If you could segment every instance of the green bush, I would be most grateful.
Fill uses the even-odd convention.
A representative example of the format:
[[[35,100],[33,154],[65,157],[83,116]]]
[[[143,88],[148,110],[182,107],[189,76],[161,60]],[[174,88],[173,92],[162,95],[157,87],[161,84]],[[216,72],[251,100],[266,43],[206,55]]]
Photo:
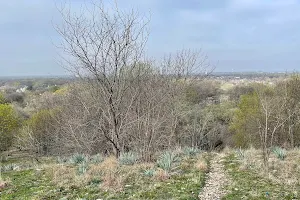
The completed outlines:
[[[88,161],[88,157],[84,154],[81,154],[77,153],[72,156],[71,157],[69,160],[69,163],[76,165],[83,164],[81,163],[86,163]]]
[[[274,149],[272,150],[274,154],[275,154],[278,159],[283,160],[286,158],[286,153],[285,149],[278,147],[274,147],[276,148],[272,148]]]
[[[59,132],[55,129],[59,129],[59,126],[57,126],[57,122],[55,118],[57,114],[57,110],[51,109],[46,109],[44,110],[40,110],[31,116],[31,118],[24,123],[23,128],[19,135],[20,141],[20,146],[26,148],[43,155],[47,155],[57,151],[57,136],[54,134]]]
[[[240,148],[236,150],[237,157],[241,160],[243,160],[245,157],[245,151]]]
[[[92,156],[91,155],[90,162],[94,164],[98,164],[102,162],[103,162],[104,159],[101,154],[97,154]]]
[[[166,151],[161,155],[157,161],[157,165],[162,169],[168,172],[170,172],[174,170],[178,167],[180,159],[178,155],[170,151]]]
[[[5,104],[7,102],[3,94],[1,92],[0,94],[0,104]]]
[[[122,153],[119,158],[119,161],[121,165],[132,165],[136,163],[137,163],[137,162],[139,158],[138,154],[137,154],[133,152],[125,152],[127,153]]]
[[[184,154],[189,157],[193,157],[197,155],[199,152],[200,154],[200,150],[198,148],[192,147],[185,147],[183,150]]]
[[[154,175],[155,171],[154,169],[146,169],[143,173],[144,175],[148,177],[152,177]]]
[[[78,167],[78,174],[81,175],[85,174],[87,171],[89,167],[87,162],[85,161],[84,161],[80,163]]]
[[[17,116],[12,106],[8,104],[0,104],[0,152],[6,150],[12,145],[15,131],[16,131],[19,125],[19,121]]]
[[[2,171],[4,172],[13,171],[19,168],[19,166],[17,164],[13,163],[3,166],[2,167]]]

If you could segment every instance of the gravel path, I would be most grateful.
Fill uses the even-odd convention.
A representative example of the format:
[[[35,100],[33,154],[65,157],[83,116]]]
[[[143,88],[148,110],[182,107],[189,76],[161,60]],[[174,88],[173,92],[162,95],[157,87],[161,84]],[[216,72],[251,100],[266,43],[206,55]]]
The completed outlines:
[[[222,158],[223,160],[224,155],[220,154],[214,154],[212,159],[211,161],[211,165],[210,172],[208,173],[205,186],[199,195],[199,199],[204,200],[218,200],[222,198],[226,193],[224,186],[225,186],[230,183],[229,182],[227,175],[225,173],[224,167],[222,163]]]

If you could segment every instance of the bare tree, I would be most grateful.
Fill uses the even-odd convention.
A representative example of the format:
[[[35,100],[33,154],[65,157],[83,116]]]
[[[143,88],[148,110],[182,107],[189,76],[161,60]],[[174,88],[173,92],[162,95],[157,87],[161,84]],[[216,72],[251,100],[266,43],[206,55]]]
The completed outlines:
[[[295,113],[290,113],[287,115],[283,115],[285,108],[286,103],[286,99],[276,93],[276,91],[272,88],[264,87],[255,89],[259,99],[259,105],[261,108],[261,118],[256,119],[258,123],[259,127],[259,133],[263,155],[264,164],[267,170],[268,168],[268,161],[270,152],[270,148],[272,148],[274,144],[275,139],[279,133],[278,132]]]
[[[97,108],[99,113],[101,113],[98,124],[99,128],[113,147],[116,156],[119,156],[121,149],[120,139],[123,132],[123,119],[127,117],[127,112],[131,106],[137,95],[137,90],[131,89],[132,84],[140,75],[138,70],[143,59],[144,55],[144,49],[147,39],[148,34],[147,29],[148,21],[141,17],[133,10],[127,13],[121,12],[118,8],[117,4],[110,10],[106,10],[102,2],[92,4],[90,10],[87,4],[85,12],[78,15],[71,14],[70,10],[62,9],[61,14],[64,24],[56,29],[63,39],[61,46],[64,52],[71,56],[72,60],[65,59],[71,68],[75,69],[78,74],[89,82],[94,92],[93,96],[97,99],[99,103]],[[130,101],[123,101],[128,95],[132,96]]]
[[[210,73],[212,69],[207,60],[207,56],[200,51],[182,50],[165,58],[161,64],[157,66],[146,60],[144,51],[148,36],[148,18],[142,17],[133,10],[126,12],[120,11],[116,2],[111,9],[106,9],[102,2],[86,5],[81,13],[77,14],[64,7],[60,10],[63,22],[62,26],[56,28],[62,39],[62,43],[58,46],[65,52],[64,61],[65,65],[78,75],[84,83],[84,90],[80,90],[80,93],[73,92],[64,103],[68,111],[62,111],[60,116],[63,120],[56,119],[64,134],[60,137],[68,144],[73,144],[74,149],[88,149],[88,153],[93,151],[93,147],[102,144],[109,144],[114,153],[118,157],[122,151],[135,150],[139,149],[146,159],[151,159],[151,153],[158,149],[166,148],[174,143],[176,126],[178,126],[178,110],[175,105],[178,100],[182,99],[182,93],[184,86],[183,80],[189,82],[193,79],[198,79],[197,74],[202,76]],[[66,106],[68,100],[72,106]]]

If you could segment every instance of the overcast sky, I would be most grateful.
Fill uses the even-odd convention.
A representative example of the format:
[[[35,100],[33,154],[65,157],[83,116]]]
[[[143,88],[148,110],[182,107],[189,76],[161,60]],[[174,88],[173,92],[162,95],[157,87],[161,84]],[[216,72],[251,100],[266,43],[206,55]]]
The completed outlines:
[[[218,63],[216,71],[291,71],[300,69],[300,0],[119,0],[120,8],[127,8],[131,7],[139,9],[141,14],[151,12],[151,32],[148,45],[149,55],[158,58],[165,53],[172,52],[182,48],[201,48],[206,52],[213,63]],[[57,63],[57,51],[52,42],[57,42],[57,35],[52,26],[52,20],[59,24],[59,17],[55,5],[61,0],[0,0],[0,76],[55,75],[61,75],[67,73]],[[84,0],[69,0],[75,9],[80,7]]]

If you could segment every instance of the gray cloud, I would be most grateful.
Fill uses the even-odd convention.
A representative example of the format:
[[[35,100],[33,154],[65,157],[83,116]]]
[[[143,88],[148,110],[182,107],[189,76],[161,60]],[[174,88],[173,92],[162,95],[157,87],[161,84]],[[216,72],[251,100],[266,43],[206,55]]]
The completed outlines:
[[[206,51],[212,60],[219,63],[217,71],[231,71],[231,69],[249,71],[253,70],[280,71],[298,69],[298,59],[300,40],[300,29],[298,25],[300,21],[300,0],[226,0],[222,1],[214,0],[209,1],[189,0],[185,1],[179,0],[120,0],[118,5],[122,8],[127,9],[132,7],[138,9],[141,14],[151,12],[151,33],[148,46],[149,54],[157,58],[164,53],[179,49],[183,47],[202,48]],[[58,37],[53,28],[52,21],[59,24],[59,17],[54,3],[60,4],[61,0],[50,1],[46,0],[33,0],[27,1],[11,0],[9,1],[0,1],[0,42],[2,46],[0,50],[0,75],[21,75],[62,74],[66,72],[56,63],[56,50],[51,41],[58,42]],[[84,0],[69,0],[77,12]]]

